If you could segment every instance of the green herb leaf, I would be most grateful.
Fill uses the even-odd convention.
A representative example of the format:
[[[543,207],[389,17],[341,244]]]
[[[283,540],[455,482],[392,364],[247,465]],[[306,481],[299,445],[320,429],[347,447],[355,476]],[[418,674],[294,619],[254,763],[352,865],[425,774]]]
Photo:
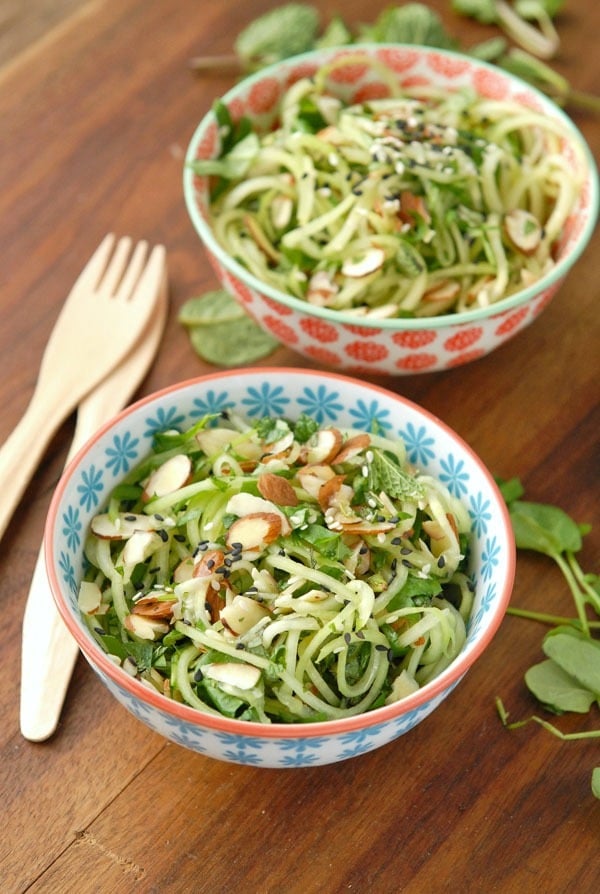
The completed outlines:
[[[591,783],[592,791],[595,797],[600,799],[600,767],[595,767],[592,774],[592,779]]]
[[[190,340],[197,353],[208,362],[219,366],[228,367],[239,366],[253,362],[271,353],[278,345],[277,339],[262,330],[249,316],[245,314],[239,318],[190,328]]]
[[[294,424],[294,434],[296,441],[302,444],[307,442],[319,428],[319,423],[308,415],[303,413]]]
[[[525,675],[525,682],[531,693],[548,709],[558,713],[569,711],[580,713],[587,713],[596,699],[596,695],[579,684],[577,680],[568,674],[550,658],[529,668]]]
[[[600,698],[600,644],[590,639],[573,635],[565,632],[565,633],[550,634],[545,637],[542,646],[545,655],[552,660],[567,674],[574,678],[580,685],[594,694],[596,698]]]
[[[371,490],[376,493],[382,491],[389,496],[397,499],[410,498],[419,498],[423,496],[423,489],[415,478],[401,468],[397,461],[388,454],[380,450],[374,450],[372,462],[368,466],[369,472],[367,480]]]
[[[582,545],[580,527],[561,509],[552,505],[515,500],[510,504],[510,515],[518,548],[541,552],[552,557],[565,551],[576,552],[580,550]]]
[[[235,42],[235,50],[245,69],[252,70],[309,50],[313,46],[319,30],[319,14],[313,6],[301,3],[289,3],[277,7],[253,20],[249,25],[240,32]]]
[[[223,289],[218,289],[206,293],[200,296],[188,299],[179,310],[178,321],[186,327],[205,326],[220,322],[227,322],[245,317],[245,312],[239,303],[230,293]]]
[[[326,558],[341,561],[350,555],[351,551],[344,543],[340,534],[332,531],[325,527],[317,524],[310,524],[305,528],[298,532],[298,536],[304,541],[312,546],[318,552]]]
[[[456,42],[446,31],[438,14],[423,3],[414,2],[391,6],[384,10],[371,27],[362,27],[360,34],[361,39],[383,43],[390,42],[412,44],[446,48],[456,47]]]

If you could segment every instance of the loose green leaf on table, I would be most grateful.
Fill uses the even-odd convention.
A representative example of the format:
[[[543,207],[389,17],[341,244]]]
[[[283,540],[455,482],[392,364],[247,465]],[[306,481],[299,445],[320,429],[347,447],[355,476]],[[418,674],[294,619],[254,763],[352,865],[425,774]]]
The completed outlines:
[[[183,304],[178,315],[179,321],[188,331],[192,346],[198,355],[211,364],[228,367],[239,366],[256,361],[270,354],[278,345],[277,340],[259,327],[246,313],[239,303],[226,290],[218,289],[190,299]]]

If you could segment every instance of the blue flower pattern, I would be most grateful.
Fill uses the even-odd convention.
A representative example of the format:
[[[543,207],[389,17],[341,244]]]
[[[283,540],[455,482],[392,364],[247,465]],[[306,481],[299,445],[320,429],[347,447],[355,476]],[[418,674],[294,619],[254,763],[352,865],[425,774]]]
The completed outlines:
[[[392,426],[390,422],[387,418],[389,415],[389,410],[381,407],[378,401],[374,400],[367,404],[360,398],[355,406],[349,411],[354,420],[353,424],[355,428],[376,433],[392,430]]]
[[[328,421],[335,421],[338,413],[344,409],[343,405],[339,400],[339,392],[331,391],[321,384],[316,390],[309,388],[304,388],[304,395],[298,398],[298,403],[302,410],[321,424]]]
[[[77,490],[81,495],[79,502],[81,507],[85,510],[89,511],[99,505],[100,497],[103,487],[103,470],[97,469],[93,463],[88,470],[84,470],[82,477],[82,483],[78,485]]]
[[[101,674],[110,691],[133,715],[160,734],[183,747],[241,764],[287,767],[318,765],[348,758],[376,748],[405,733],[427,716],[449,692],[443,692],[433,701],[388,724],[377,725],[338,737],[317,736],[302,740],[294,738],[242,738],[233,734],[198,728],[135,699],[112,680]],[[321,424],[331,422],[373,431],[390,432],[390,412],[380,400],[345,402],[339,392],[320,385],[316,388],[306,386],[290,397],[286,388],[265,378],[258,387],[250,384],[235,401],[227,391],[208,390],[202,398],[193,398],[186,416],[177,405],[163,411],[161,407],[144,419],[146,430],[142,437],[150,439],[156,431],[183,426],[191,419],[237,407],[241,415],[256,417],[306,412]],[[467,499],[476,543],[473,547],[481,553],[481,580],[472,582],[478,594],[468,630],[467,646],[478,635],[497,596],[496,573],[501,561],[501,547],[496,536],[487,536],[492,517],[490,501],[482,491],[474,489],[464,461],[453,453],[442,456],[434,433],[425,425],[408,420],[399,433],[405,443],[410,461],[423,466],[434,464],[437,456],[439,467],[437,474],[454,496]],[[113,477],[126,473],[147,449],[147,441],[142,442],[130,430],[114,436],[106,450],[103,468],[93,463],[83,469],[74,485],[73,498],[63,511],[62,519],[65,548],[58,554],[58,567],[75,606],[78,586],[77,562],[83,530],[112,485],[106,473],[110,470]]]
[[[106,468],[111,470],[115,477],[128,472],[132,463],[138,458],[138,449],[139,439],[133,437],[128,431],[123,436],[115,435],[112,447],[106,448],[106,454],[109,459],[106,464]]]
[[[285,396],[283,387],[279,385],[272,386],[269,382],[264,382],[260,388],[248,387],[248,396],[242,399],[241,403],[246,409],[247,416],[254,417],[273,416],[282,415],[285,411],[287,406],[290,402],[290,398]]]
[[[446,459],[441,460],[441,471],[439,475],[440,480],[445,484],[452,495],[459,499],[468,493],[467,484],[470,475],[466,472],[464,461],[456,458],[453,454],[449,454]]]
[[[216,393],[213,389],[209,389],[204,399],[195,398],[193,402],[193,408],[190,414],[191,418],[200,418],[208,415],[219,414],[225,410],[234,406],[233,401],[230,400],[227,392]],[[211,424],[216,425],[218,420],[215,419]]]
[[[172,407],[166,410],[159,406],[155,417],[150,417],[146,419],[147,428],[143,436],[151,438],[158,432],[170,429],[178,429],[185,424],[185,416],[177,411],[177,407]]]
[[[435,444],[434,438],[429,435],[425,427],[421,426],[417,429],[411,422],[407,422],[406,428],[400,431],[400,435],[404,442],[410,462],[415,465],[426,466],[430,460],[435,458],[434,444]]]

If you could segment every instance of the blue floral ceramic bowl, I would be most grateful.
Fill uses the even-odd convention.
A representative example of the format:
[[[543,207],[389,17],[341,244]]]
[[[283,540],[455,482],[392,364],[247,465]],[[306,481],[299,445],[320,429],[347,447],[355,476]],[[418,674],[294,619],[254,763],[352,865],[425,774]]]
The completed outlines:
[[[512,590],[516,552],[506,509],[491,475],[470,448],[439,419],[390,391],[333,373],[291,369],[264,369],[222,372],[169,387],[134,404],[101,429],[71,463],[57,486],[47,521],[45,543],[49,577],[58,609],[91,666],[118,701],[142,722],[171,741],[195,751],[221,760],[266,767],[299,767],[332,763],[368,752],[399,737],[421,722],[444,700],[486,648],[502,621]],[[438,476],[467,507],[472,520],[471,578],[474,590],[474,603],[466,642],[457,659],[435,679],[402,700],[358,716],[309,724],[263,724],[204,714],[152,691],[112,662],[92,638],[78,610],[78,585],[84,568],[83,541],[89,523],[120,479],[149,452],[154,433],[159,430],[186,427],[205,414],[231,407],[251,420],[267,415],[281,415],[291,418],[307,413],[320,423],[369,430],[375,425],[388,436],[404,438],[410,460],[428,474]]]

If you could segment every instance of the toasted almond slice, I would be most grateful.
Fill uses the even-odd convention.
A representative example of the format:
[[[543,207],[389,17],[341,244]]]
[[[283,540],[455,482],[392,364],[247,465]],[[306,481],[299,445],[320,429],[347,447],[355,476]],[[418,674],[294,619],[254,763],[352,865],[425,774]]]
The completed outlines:
[[[249,214],[245,214],[243,220],[246,228],[258,247],[269,260],[276,264],[280,262],[281,258],[280,253],[275,249],[256,219]]]
[[[306,297],[307,301],[314,305],[323,307],[329,305],[334,297],[339,292],[339,287],[331,274],[328,271],[322,270],[314,273],[311,277],[308,283]]]
[[[317,495],[317,499],[322,510],[325,511],[335,500],[335,498],[339,493],[344,484],[345,476],[340,474],[330,478],[322,484]]]
[[[341,270],[342,274],[351,278],[361,278],[374,272],[381,268],[385,260],[385,253],[382,249],[376,248],[372,248],[359,258],[346,260],[343,264]]]
[[[369,448],[372,439],[368,433],[361,433],[347,439],[340,450],[331,461],[331,465],[335,465],[343,463]]]
[[[274,514],[280,519],[281,527],[281,533],[286,534],[290,533],[291,529],[287,518],[283,512],[271,501],[248,493],[241,492],[231,497],[226,506],[226,512],[239,516],[241,518],[251,514]]]
[[[278,195],[273,198],[271,205],[271,220],[276,229],[284,229],[289,223],[292,216],[294,204],[292,199],[286,195]]]
[[[124,565],[136,565],[145,561],[163,542],[160,536],[154,531],[144,531],[136,530],[127,541],[124,548],[122,557]]]
[[[153,640],[169,631],[169,625],[160,620],[153,620],[137,614],[132,613],[126,616],[124,620],[124,626],[132,633],[139,638],[147,640]]]
[[[300,452],[299,460],[307,465],[318,464],[328,464],[337,455],[343,444],[343,437],[340,431],[335,428],[330,428],[326,429],[321,429],[315,433],[303,447]]]
[[[542,228],[537,218],[529,212],[523,209],[516,209],[506,214],[504,218],[504,227],[508,237],[515,247],[525,255],[531,255],[538,247],[542,238]]]
[[[182,560],[175,568],[173,572],[173,579],[174,583],[180,583],[192,579],[195,566],[194,560],[192,556],[188,556]]]
[[[316,499],[324,482],[335,476],[335,472],[330,465],[318,464],[312,464],[300,468],[297,473],[298,479],[303,489],[312,497]]]
[[[265,499],[279,506],[296,506],[299,501],[296,493],[289,481],[281,476],[269,472],[265,472],[258,477],[257,484],[258,490]]]
[[[234,544],[241,544],[242,553],[246,554],[259,555],[266,546],[278,538],[282,533],[281,514],[261,512],[248,514],[236,520],[230,527],[227,534],[227,544],[230,548]]]
[[[102,513],[95,516],[92,520],[90,526],[93,533],[101,539],[118,540],[127,540],[137,531],[154,531],[163,526],[164,521],[159,524],[156,518],[151,515],[128,513],[119,513],[114,519],[106,513]]]
[[[207,663],[201,667],[202,674],[209,679],[229,685],[242,690],[248,690],[253,688],[259,682],[261,674],[260,669],[250,664],[238,662],[225,662],[221,663]]]
[[[149,620],[170,619],[173,613],[173,605],[177,600],[175,596],[169,599],[161,598],[157,595],[149,594],[136,601],[132,609],[132,614],[143,617]]]
[[[268,444],[263,446],[263,456],[281,456],[291,449],[294,443],[294,435],[292,431],[288,431],[277,440]]]
[[[221,550],[215,549],[210,549],[200,554],[198,561],[195,562],[193,570],[192,577],[210,577],[214,575],[217,569],[223,566],[225,556]]]
[[[268,610],[262,605],[252,598],[243,594],[237,594],[229,604],[221,609],[219,614],[222,621],[231,631],[237,635],[241,635],[247,632],[258,623],[270,614]]]
[[[88,615],[95,614],[100,606],[102,601],[102,594],[99,586],[94,582],[82,581],[79,588],[78,601],[78,605],[81,611]]]
[[[189,457],[184,454],[177,454],[155,469],[150,475],[147,481],[142,494],[142,500],[146,502],[154,497],[160,497],[178,490],[188,482],[191,474],[192,465]]]
[[[386,533],[394,529],[397,526],[391,522],[368,522],[363,520],[359,522],[354,522],[346,524],[342,522],[342,526],[345,532],[354,534],[367,535],[376,535],[382,533]]]

